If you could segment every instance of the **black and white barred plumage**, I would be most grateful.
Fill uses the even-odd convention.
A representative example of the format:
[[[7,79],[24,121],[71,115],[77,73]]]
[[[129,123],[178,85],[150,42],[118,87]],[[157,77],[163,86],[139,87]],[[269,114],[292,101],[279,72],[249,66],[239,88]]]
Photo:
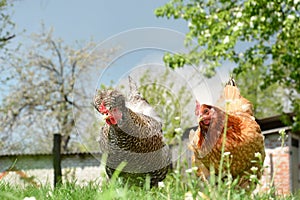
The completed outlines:
[[[127,163],[120,175],[133,181],[139,185],[143,184],[146,176],[149,175],[151,186],[155,186],[166,177],[170,162],[170,154],[168,146],[163,142],[162,124],[158,116],[153,109],[145,99],[141,97],[133,80],[129,77],[130,91],[129,99],[127,102],[123,94],[116,90],[105,90],[99,91],[94,100],[95,107],[100,113],[117,118],[110,121],[113,123],[107,123],[102,127],[100,135],[100,147],[102,152],[108,154],[106,169],[108,176],[111,177],[113,173],[123,160]],[[113,111],[118,114],[114,115]]]

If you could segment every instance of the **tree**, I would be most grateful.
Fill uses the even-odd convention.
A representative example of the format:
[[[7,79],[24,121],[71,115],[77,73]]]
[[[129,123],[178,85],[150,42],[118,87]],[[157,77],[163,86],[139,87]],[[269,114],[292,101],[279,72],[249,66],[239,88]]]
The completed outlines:
[[[265,69],[262,67],[253,67],[251,72],[251,76],[246,72],[242,72],[238,75],[237,80],[237,84],[241,91],[242,95],[253,103],[254,114],[256,118],[260,119],[263,118],[278,115],[281,113],[279,108],[283,109],[282,108],[282,102],[284,101],[283,97],[286,96],[284,89],[280,87],[278,83],[274,83],[268,86],[267,88],[263,89],[259,87],[262,83],[260,78],[257,77],[261,76]]]
[[[6,46],[15,36],[15,34],[10,33],[13,31],[14,25],[14,24],[10,17],[11,13],[8,11],[10,6],[7,2],[6,0],[0,0],[0,45],[0,71],[1,75],[6,72],[6,70],[1,63],[2,61],[6,59],[9,54],[8,48],[6,48]],[[0,78],[0,85],[2,85],[1,80]],[[1,87],[0,86],[1,91],[3,91]]]
[[[5,73],[6,73],[6,69],[3,66],[2,61],[5,60],[5,59],[8,54],[8,49],[5,47],[11,39],[15,37],[15,35],[10,33],[14,27],[14,24],[11,19],[8,10],[9,5],[6,0],[0,0],[0,23],[1,21],[0,28],[0,72],[1,76],[0,81],[0,86],[3,84],[3,80],[2,78]],[[1,139],[0,143],[0,147],[3,146],[3,142]],[[0,89],[2,94],[4,91],[2,87],[1,86]],[[0,99],[1,101],[1,97],[0,95]],[[4,81],[6,81],[5,78]]]
[[[8,5],[7,0],[0,0],[0,20],[2,24],[1,23],[0,32],[0,49],[2,49],[11,39],[15,37],[15,35],[10,33],[11,32],[10,29],[12,29],[14,27],[14,23],[11,21],[10,16],[7,12]]]
[[[258,86],[264,89],[273,84],[277,84],[284,89],[289,91],[289,99],[293,107],[293,112],[295,115],[293,125],[293,130],[300,130],[300,72],[299,68],[300,58],[300,53],[298,45],[300,41],[300,1],[296,0],[271,1],[263,0],[247,0],[243,1],[219,0],[191,0],[187,1],[179,0],[172,0],[161,8],[156,9],[155,14],[159,17],[164,17],[178,19],[182,19],[188,22],[189,31],[186,35],[185,42],[187,46],[192,47],[190,51],[185,54],[165,55],[164,60],[172,68],[180,67],[186,64],[198,64],[203,61],[207,66],[203,72],[208,76],[213,76],[216,68],[224,61],[231,61],[238,65],[233,71],[238,77],[241,73],[245,73],[250,77],[254,67],[259,68],[263,71],[257,78],[261,84]],[[193,45],[192,41],[196,41],[196,45]]]
[[[22,141],[23,146],[16,142],[14,146],[6,150],[17,150],[27,152],[37,151],[42,152],[50,152],[52,147],[52,140],[53,134],[58,133],[62,135],[62,140],[63,150],[66,151],[69,143],[70,135],[75,132],[75,123],[74,118],[80,115],[80,108],[86,106],[82,101],[77,102],[74,98],[75,95],[79,95],[84,99],[89,98],[88,102],[92,102],[92,97],[87,97],[87,87],[80,90],[74,90],[76,78],[80,75],[88,79],[84,74],[89,70],[99,70],[108,62],[114,50],[106,50],[102,52],[96,51],[90,51],[95,48],[96,44],[92,41],[82,45],[78,44],[76,49],[64,44],[62,40],[54,38],[52,30],[46,31],[44,26],[42,32],[38,34],[32,35],[33,46],[18,54],[16,51],[13,58],[9,61],[10,70],[4,78],[8,92],[2,101],[0,109],[0,124],[3,139],[7,142],[5,146],[10,146],[8,141],[15,141],[18,139]],[[23,143],[28,145],[26,148]]]
[[[149,71],[144,72],[140,79],[140,91],[142,96],[146,98],[150,105],[152,105],[162,120],[163,124],[163,132],[168,144],[175,144],[179,141],[181,141],[181,137],[184,130],[192,125],[191,117],[186,113],[190,109],[189,104],[193,102],[191,102],[192,96],[191,91],[188,91],[187,87],[181,85],[176,88],[177,80],[171,79],[175,77],[170,76],[169,70],[167,70],[162,74],[154,78],[149,75]],[[153,84],[146,84],[150,82]],[[164,83],[163,85],[160,83]]]

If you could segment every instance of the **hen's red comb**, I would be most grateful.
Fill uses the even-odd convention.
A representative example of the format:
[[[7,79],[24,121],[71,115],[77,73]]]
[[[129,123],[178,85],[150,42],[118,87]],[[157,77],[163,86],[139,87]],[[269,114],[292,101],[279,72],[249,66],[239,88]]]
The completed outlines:
[[[108,113],[108,109],[105,107],[104,102],[103,102],[99,105],[98,110],[101,114],[107,114]]]
[[[196,100],[195,116],[196,115],[197,117],[200,113],[200,108],[201,106],[198,100]]]

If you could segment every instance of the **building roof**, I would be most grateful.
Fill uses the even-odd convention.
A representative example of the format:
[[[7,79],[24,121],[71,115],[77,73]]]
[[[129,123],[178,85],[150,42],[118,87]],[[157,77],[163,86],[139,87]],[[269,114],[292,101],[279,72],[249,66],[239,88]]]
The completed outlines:
[[[288,126],[287,125],[283,123],[281,119],[282,119],[283,115],[276,115],[278,116],[274,116],[261,119],[256,119],[257,123],[260,125],[262,131],[264,131],[272,129],[276,129],[284,127]],[[287,115],[290,119],[291,120],[294,115],[292,113],[288,113]]]

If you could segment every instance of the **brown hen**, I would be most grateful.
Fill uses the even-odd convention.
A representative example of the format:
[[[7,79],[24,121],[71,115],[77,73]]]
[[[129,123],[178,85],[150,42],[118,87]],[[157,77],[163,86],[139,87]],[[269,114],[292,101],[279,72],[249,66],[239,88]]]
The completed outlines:
[[[252,182],[248,179],[250,174],[256,174],[258,179],[262,176],[262,163],[265,157],[264,140],[260,127],[255,120],[252,109],[252,105],[248,100],[241,96],[239,91],[233,79],[230,80],[225,87],[223,97],[226,103],[225,111],[220,108],[215,106],[197,103],[195,113],[199,120],[199,125],[197,130],[190,133],[190,147],[194,154],[194,160],[195,164],[198,168],[198,175],[206,179],[209,175],[209,169],[214,169],[215,175],[219,175],[220,162],[222,154],[222,142],[225,136],[224,151],[229,156],[230,164],[229,171],[233,178],[234,179],[239,178],[239,186],[243,188],[249,188]],[[224,163],[222,171],[225,172],[225,165]],[[226,130],[226,136],[224,133]],[[225,130],[225,125],[227,126]]]

